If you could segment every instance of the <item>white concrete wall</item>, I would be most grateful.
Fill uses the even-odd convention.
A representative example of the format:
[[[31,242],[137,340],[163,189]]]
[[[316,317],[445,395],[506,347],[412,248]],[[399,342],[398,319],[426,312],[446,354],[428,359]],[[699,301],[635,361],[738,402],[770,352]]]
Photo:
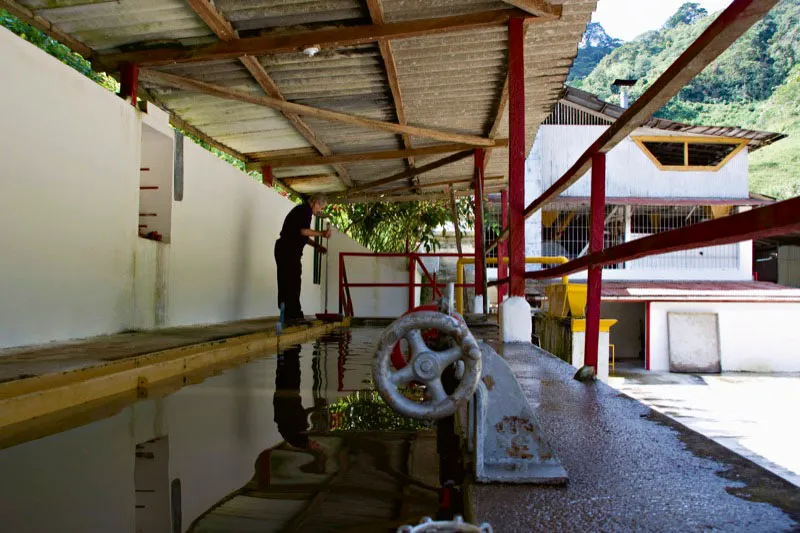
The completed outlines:
[[[134,246],[137,236],[140,124],[132,107],[64,64],[0,27],[0,116],[4,117],[0,135],[0,251],[0,347],[43,342],[115,332],[132,326]]]
[[[778,250],[778,284],[800,288],[800,246],[781,246]]]
[[[608,383],[610,362],[609,332],[600,332],[598,342],[598,359],[596,373],[597,378],[605,383]],[[572,359],[572,365],[577,369],[584,367],[585,341],[585,332],[573,332]]]
[[[632,303],[602,302],[601,307],[601,319],[615,319],[619,321],[610,329],[610,343],[615,345],[616,355],[616,360],[641,360],[640,353],[644,356],[645,307],[645,303]]]
[[[387,287],[375,288],[352,287],[350,291],[355,317],[398,317],[408,310],[408,289]],[[349,283],[372,283],[376,282],[393,283],[407,283],[409,278],[407,258],[345,257],[345,267]],[[330,251],[328,271],[328,311],[337,314],[339,303],[339,252],[371,253],[370,250],[349,238],[335,228],[329,244]],[[416,290],[416,299],[419,300],[419,290]],[[418,272],[416,278],[418,283],[420,278]],[[323,277],[325,267],[323,256]]]
[[[667,328],[667,312],[717,313],[719,317],[719,326],[721,365],[722,371],[769,372],[800,372],[800,346],[798,342],[797,326],[800,322],[800,303],[779,303],[689,302],[652,302],[650,310],[650,369],[664,371],[669,370],[669,352]]]
[[[695,171],[661,171],[630,138],[626,138],[606,155],[606,194],[608,198],[617,197],[734,198],[749,198],[747,166],[748,157],[747,149],[741,151],[717,172]],[[564,174],[596,139],[606,130],[608,126],[570,126],[549,125],[541,126],[537,134],[530,157],[542,188],[546,189]],[[590,193],[590,171],[566,191],[563,195],[588,197]],[[640,128],[633,135],[673,136],[673,132]]]
[[[7,31],[0,28],[0,69],[4,74],[0,98],[0,116],[13,127],[0,130],[0,222],[5,229],[0,236],[0,348],[87,337],[130,329],[220,322],[278,314],[274,245],[286,214],[294,204],[193,143],[184,140],[184,193],[182,201],[160,205],[159,225],[169,228],[170,243],[138,238],[142,133],[164,139],[167,152],[175,139],[166,114],[151,105],[146,115],[70,68]],[[376,316],[395,316],[408,300],[382,288],[380,294],[356,294],[356,307]],[[303,256],[303,311],[310,315],[322,311],[322,287],[313,284],[313,248],[307,247]],[[366,268],[353,266],[352,281],[407,280],[407,274],[394,273],[394,262],[382,260]],[[341,234],[332,241],[332,249],[365,250]],[[168,200],[172,197],[171,168],[164,165],[160,181]],[[335,287],[337,263],[331,264]],[[336,291],[331,303],[338,308]]]

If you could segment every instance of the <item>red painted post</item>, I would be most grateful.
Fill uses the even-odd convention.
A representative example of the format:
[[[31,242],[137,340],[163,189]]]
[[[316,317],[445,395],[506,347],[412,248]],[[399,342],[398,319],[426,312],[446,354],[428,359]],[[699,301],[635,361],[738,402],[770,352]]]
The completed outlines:
[[[474,152],[474,241],[475,252],[474,255],[475,261],[474,265],[475,269],[475,296],[483,296],[485,258],[483,236],[484,238],[483,211],[483,192],[484,178],[483,174],[485,158],[485,151],[477,148]]]
[[[273,171],[271,166],[262,166],[262,184],[272,187],[273,185]]]
[[[408,304],[408,312],[415,308],[415,285],[416,281],[415,277],[416,271],[416,256],[413,254],[409,254],[409,271]]]
[[[508,254],[508,240],[503,240],[498,243],[498,280],[505,279],[508,275],[508,268],[504,261]],[[508,194],[507,190],[501,190],[501,233],[507,228],[508,222]],[[498,305],[502,303],[504,297],[507,291],[507,287],[505,283],[497,285]]]
[[[339,256],[339,315],[343,314],[344,306],[344,293],[345,295],[343,279],[344,273],[344,257],[340,251]]]
[[[598,356],[602,279],[602,266],[590,265],[588,273],[587,302],[584,360],[585,365],[593,366],[596,374],[598,365]],[[606,162],[604,153],[598,153],[592,157],[590,215],[590,235],[589,254],[602,251],[604,244],[605,191]]]
[[[510,297],[525,297],[525,228],[524,206],[525,157],[525,115],[524,78],[524,38],[523,26],[524,18],[513,18],[509,21],[508,44],[509,128],[509,194],[510,228],[509,234],[510,246],[508,251],[511,283],[510,284]]]
[[[120,97],[124,99],[131,97],[131,105],[136,106],[137,102],[139,67],[137,64],[129,63],[122,63],[120,66]]]

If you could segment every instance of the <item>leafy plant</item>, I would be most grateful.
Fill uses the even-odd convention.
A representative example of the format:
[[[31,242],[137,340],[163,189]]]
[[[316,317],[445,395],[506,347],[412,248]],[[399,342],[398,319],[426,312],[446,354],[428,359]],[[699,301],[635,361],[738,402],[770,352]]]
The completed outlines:
[[[435,233],[435,229],[450,221],[451,217],[449,203],[444,201],[418,202],[335,204],[328,207],[327,212],[332,222],[359,243],[376,252],[403,252],[407,249],[413,251],[422,248],[427,252],[438,250],[439,242]],[[457,199],[457,207],[461,227],[471,228],[474,223],[472,199],[467,198]]]

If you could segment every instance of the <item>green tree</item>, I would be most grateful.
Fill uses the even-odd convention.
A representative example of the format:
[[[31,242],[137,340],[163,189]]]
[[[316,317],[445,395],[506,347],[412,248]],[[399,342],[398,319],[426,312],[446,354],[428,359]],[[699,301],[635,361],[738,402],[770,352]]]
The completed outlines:
[[[686,2],[680,7],[676,13],[671,16],[665,24],[663,28],[674,28],[682,24],[692,24],[708,15],[708,11],[704,8],[700,7],[700,4],[696,2]]]

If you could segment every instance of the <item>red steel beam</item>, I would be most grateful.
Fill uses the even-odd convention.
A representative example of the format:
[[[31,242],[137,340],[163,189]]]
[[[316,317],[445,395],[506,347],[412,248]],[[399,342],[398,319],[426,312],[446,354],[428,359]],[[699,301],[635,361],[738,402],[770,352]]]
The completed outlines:
[[[585,335],[584,358],[584,365],[592,366],[597,374],[602,283],[602,267],[593,265],[589,269],[587,284],[586,326]],[[592,161],[589,253],[598,253],[602,251],[604,246],[605,188],[606,166],[605,153],[595,154]]]
[[[262,184],[272,187],[273,185],[273,170],[271,166],[266,165],[262,167]]]
[[[501,190],[501,230],[503,231],[507,228],[508,222],[508,194],[507,190]],[[498,279],[505,279],[508,275],[508,267],[502,259],[498,259]],[[498,258],[502,258],[507,257],[508,251],[508,242],[505,240],[499,243],[498,254]],[[498,295],[497,300],[498,305],[501,304],[507,291],[506,284],[499,284],[497,288]]]
[[[800,232],[800,196],[737,214],[649,236],[615,246],[579,258],[562,265],[544,270],[528,272],[525,277],[529,279],[548,279],[562,276],[585,270],[591,265],[600,267],[630,261],[647,256],[703,247],[728,244],[796,232]]]
[[[529,204],[523,212],[526,218],[557,197],[588,171],[594,154],[608,152],[637,128],[646,122],[665,105],[692,79],[719,56],[735,41],[766,14],[780,0],[733,0],[730,6],[721,13],[707,28],[633,104],[590,146],[570,169],[538,198]],[[510,120],[514,121],[515,115],[511,108]],[[509,50],[513,44],[509,34]],[[514,146],[511,138],[510,151]]]
[[[474,246],[475,250],[474,254],[475,264],[475,296],[484,296],[483,286],[485,267],[485,256],[483,248],[484,241],[483,206],[483,188],[484,182],[483,169],[485,157],[485,151],[477,148],[474,152],[474,192]]]
[[[132,63],[122,63],[120,66],[120,91],[119,96],[124,99],[131,97],[131,105],[135,107],[137,104],[137,96],[139,80],[139,65]]]
[[[510,235],[509,263],[511,280],[510,287],[510,297],[525,297],[525,220],[523,210],[524,202],[525,154],[525,129],[524,60],[524,20],[520,18],[513,18],[509,21],[508,42],[509,127],[509,198],[510,220],[509,229]]]

